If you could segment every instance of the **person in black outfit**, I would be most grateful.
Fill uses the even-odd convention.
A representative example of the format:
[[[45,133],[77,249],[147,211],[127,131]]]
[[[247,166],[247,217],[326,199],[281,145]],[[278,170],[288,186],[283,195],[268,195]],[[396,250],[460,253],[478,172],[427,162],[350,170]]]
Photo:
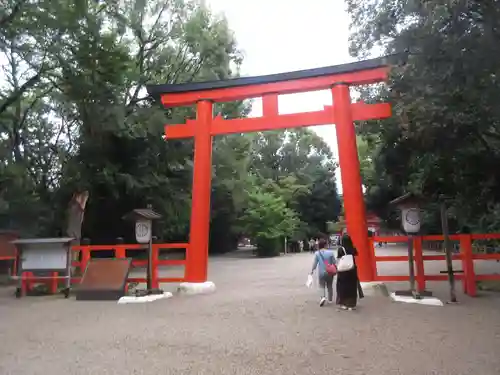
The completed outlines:
[[[336,302],[342,310],[353,310],[356,308],[358,296],[358,291],[360,291],[360,285],[358,277],[356,262],[354,260],[354,268],[348,271],[338,272],[337,277],[336,289],[337,293],[337,298]],[[357,254],[357,249],[353,246],[352,239],[347,234],[342,237],[341,245],[338,250],[337,258],[340,259],[344,254],[356,256]],[[361,293],[359,298],[362,298]]]

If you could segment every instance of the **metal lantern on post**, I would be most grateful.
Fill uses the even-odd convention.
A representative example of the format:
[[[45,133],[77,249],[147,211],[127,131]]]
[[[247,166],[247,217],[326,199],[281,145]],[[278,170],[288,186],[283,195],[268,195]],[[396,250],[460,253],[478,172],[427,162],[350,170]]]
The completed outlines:
[[[148,253],[147,272],[147,288],[145,292],[146,295],[153,294],[162,294],[164,291],[157,289],[153,289],[152,281],[153,271],[153,251],[152,247],[153,235],[152,236],[153,228],[153,221],[163,217],[152,209],[150,204],[147,209],[135,209],[123,217],[124,220],[135,221],[135,233],[136,241],[141,244],[147,244]]]
[[[414,252],[413,249],[414,236],[419,233],[421,226],[421,210],[419,206],[421,199],[412,193],[408,193],[391,201],[389,204],[398,208],[401,212],[401,217],[402,227],[408,236],[408,257],[409,267],[410,291],[400,291],[396,292],[396,295],[405,296],[411,296],[416,299],[420,299],[425,296],[432,296],[431,292],[417,290],[415,286]]]

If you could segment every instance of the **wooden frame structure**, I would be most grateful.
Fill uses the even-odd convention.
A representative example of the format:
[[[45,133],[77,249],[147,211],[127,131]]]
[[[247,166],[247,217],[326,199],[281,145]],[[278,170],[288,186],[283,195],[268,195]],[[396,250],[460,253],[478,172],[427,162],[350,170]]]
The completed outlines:
[[[356,135],[353,121],[388,118],[392,115],[389,103],[367,104],[362,102],[352,103],[350,93],[350,86],[367,85],[385,81],[388,75],[389,65],[385,57],[352,63],[294,72],[255,77],[248,77],[219,81],[179,84],[150,85],[147,89],[150,95],[160,99],[164,107],[176,107],[196,104],[196,120],[187,120],[185,124],[165,126],[166,139],[174,139],[194,137],[194,164],[192,201],[189,246],[186,253],[186,269],[185,280],[191,282],[203,282],[207,280],[212,158],[212,139],[214,135],[251,132],[330,124],[336,124],[337,139],[346,218],[348,230],[359,253],[358,263],[360,281],[374,281],[372,253],[369,248],[365,207],[363,197],[356,141]],[[323,90],[331,90],[334,106],[327,106],[321,111],[280,115],[278,109],[278,95]],[[256,118],[227,119],[213,116],[213,103],[236,101],[256,97],[262,97],[263,107],[263,116]]]

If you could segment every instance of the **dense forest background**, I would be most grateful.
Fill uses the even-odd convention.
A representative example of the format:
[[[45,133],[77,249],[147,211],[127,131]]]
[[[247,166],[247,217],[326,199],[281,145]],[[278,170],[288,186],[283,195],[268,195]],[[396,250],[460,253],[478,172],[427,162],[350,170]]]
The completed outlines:
[[[119,236],[132,241],[131,228],[121,218],[125,212],[150,204],[164,216],[157,232],[161,241],[186,241],[189,227],[193,141],[165,141],[162,137],[165,123],[181,123],[194,115],[193,107],[166,110],[146,95],[146,83],[176,83],[238,77],[243,58],[226,18],[212,13],[202,2],[183,0],[64,1],[58,0],[0,0],[0,61],[2,65],[0,84],[0,229],[15,229],[27,236],[54,236],[64,232],[68,201],[75,192],[88,190],[89,196],[82,235],[97,243],[111,243]],[[500,231],[500,107],[497,103],[500,92],[500,10],[499,1],[478,1],[346,0],[351,21],[351,55],[356,58],[404,52],[407,62],[393,67],[389,84],[360,91],[364,101],[389,101],[395,110],[392,119],[358,124],[358,145],[368,208],[384,219],[388,227],[399,227],[396,213],[388,208],[388,201],[410,190],[426,198],[424,232],[439,233],[438,198],[443,194],[450,198],[451,230]],[[211,227],[211,252],[232,251],[239,237],[246,234],[265,241],[303,238],[328,232],[327,223],[336,221],[342,211],[334,176],[337,165],[328,146],[311,130],[295,130],[215,137],[214,148]],[[216,112],[228,118],[248,116],[252,102],[217,104]]]
[[[38,0],[34,1],[2,1],[0,13],[0,57],[3,64],[0,98],[0,229],[16,229],[26,236],[52,236],[64,233],[67,207],[73,193],[87,190],[89,194],[82,234],[94,243],[110,243],[121,237],[133,241],[133,229],[121,217],[130,210],[150,205],[164,216],[156,230],[160,241],[186,241],[188,236],[191,195],[193,140],[167,141],[162,138],[165,123],[182,123],[195,113],[193,107],[167,110],[147,96],[145,84],[176,83],[237,77],[243,60],[235,38],[224,17],[213,14],[202,2],[125,0],[119,2]],[[313,131],[301,129],[285,131],[226,136],[214,138],[214,148],[211,229],[211,252],[222,252],[234,249],[240,235],[249,235],[262,241],[282,241],[286,235],[291,240],[326,232],[327,221],[336,221],[341,208],[334,177],[336,165],[328,146]],[[251,108],[251,102],[217,104],[215,111],[228,118],[247,116]]]

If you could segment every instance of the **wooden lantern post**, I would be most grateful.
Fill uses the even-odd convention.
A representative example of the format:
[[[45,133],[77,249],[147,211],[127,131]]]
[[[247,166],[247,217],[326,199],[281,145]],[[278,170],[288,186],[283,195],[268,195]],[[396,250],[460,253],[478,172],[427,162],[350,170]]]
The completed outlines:
[[[162,216],[158,213],[152,210],[151,206],[145,209],[135,209],[123,217],[123,219],[135,222],[135,233],[136,241],[141,244],[147,244],[148,253],[147,272],[147,287],[145,291],[136,292],[139,294],[145,295],[156,294],[163,294],[162,290],[153,287],[153,248],[152,244],[153,238],[152,234],[153,230],[153,221],[161,218]]]
[[[413,245],[415,236],[419,233],[421,226],[421,210],[419,206],[421,199],[412,193],[408,193],[393,200],[389,204],[398,208],[401,212],[401,217],[402,227],[408,237],[408,261],[409,267],[410,291],[397,291],[395,295],[406,296],[411,296],[416,299],[420,299],[427,296],[432,296],[432,293],[416,287],[415,282],[414,253],[414,249]]]

